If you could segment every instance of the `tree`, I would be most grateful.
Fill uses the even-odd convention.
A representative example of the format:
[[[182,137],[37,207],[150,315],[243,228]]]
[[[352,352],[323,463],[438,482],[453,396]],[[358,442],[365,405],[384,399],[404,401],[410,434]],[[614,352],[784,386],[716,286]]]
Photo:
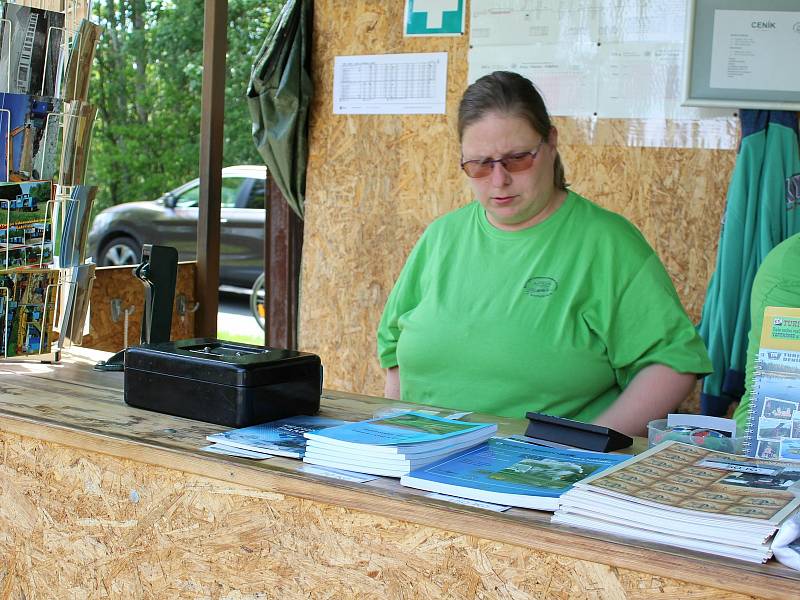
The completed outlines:
[[[90,87],[90,101],[98,106],[98,120],[95,126],[87,184],[99,185],[94,211],[127,201],[155,199],[165,192],[197,176],[199,161],[200,102],[202,78],[203,2],[196,0],[106,0],[96,3],[95,16],[105,30],[99,42]],[[246,90],[253,60],[284,0],[228,0],[228,42],[223,164],[262,164],[251,137],[251,123],[246,101]]]

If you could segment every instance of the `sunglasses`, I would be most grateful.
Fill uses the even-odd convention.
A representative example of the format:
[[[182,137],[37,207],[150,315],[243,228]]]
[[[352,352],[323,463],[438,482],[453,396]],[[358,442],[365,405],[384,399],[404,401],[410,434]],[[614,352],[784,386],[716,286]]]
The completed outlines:
[[[471,178],[480,178],[485,177],[491,174],[494,168],[495,163],[499,163],[507,172],[511,173],[523,171],[531,167],[540,150],[544,140],[542,140],[533,150],[525,152],[514,153],[497,159],[490,159],[488,158],[465,161],[461,163],[462,170]]]

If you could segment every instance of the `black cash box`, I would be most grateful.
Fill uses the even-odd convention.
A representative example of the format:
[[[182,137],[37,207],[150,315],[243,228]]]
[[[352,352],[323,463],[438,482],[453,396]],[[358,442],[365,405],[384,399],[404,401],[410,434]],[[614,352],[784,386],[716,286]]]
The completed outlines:
[[[309,353],[243,344],[210,338],[196,338],[161,343],[145,344],[128,348],[125,352],[124,397],[126,403],[135,407],[237,428],[301,414],[313,414],[319,411],[322,386],[322,369],[320,357]]]

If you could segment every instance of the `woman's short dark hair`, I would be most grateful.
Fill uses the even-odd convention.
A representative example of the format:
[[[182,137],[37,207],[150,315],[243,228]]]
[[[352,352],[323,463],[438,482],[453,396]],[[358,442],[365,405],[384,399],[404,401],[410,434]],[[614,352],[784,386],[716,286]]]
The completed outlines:
[[[458,117],[458,128],[459,140],[462,140],[464,130],[490,113],[503,113],[525,119],[543,138],[547,139],[553,126],[542,96],[531,81],[517,73],[505,71],[496,71],[478,79],[465,90],[459,106]],[[557,188],[565,190],[568,185],[565,180],[564,168],[559,154],[557,152],[554,167],[554,183]]]

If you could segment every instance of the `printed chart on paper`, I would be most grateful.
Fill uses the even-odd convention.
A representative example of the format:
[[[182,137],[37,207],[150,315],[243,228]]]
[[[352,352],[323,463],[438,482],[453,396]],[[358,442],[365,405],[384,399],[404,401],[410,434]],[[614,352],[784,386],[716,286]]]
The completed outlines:
[[[341,56],[335,58],[334,72],[333,114],[443,114],[445,110],[447,53],[428,53],[416,54],[401,54]]]

